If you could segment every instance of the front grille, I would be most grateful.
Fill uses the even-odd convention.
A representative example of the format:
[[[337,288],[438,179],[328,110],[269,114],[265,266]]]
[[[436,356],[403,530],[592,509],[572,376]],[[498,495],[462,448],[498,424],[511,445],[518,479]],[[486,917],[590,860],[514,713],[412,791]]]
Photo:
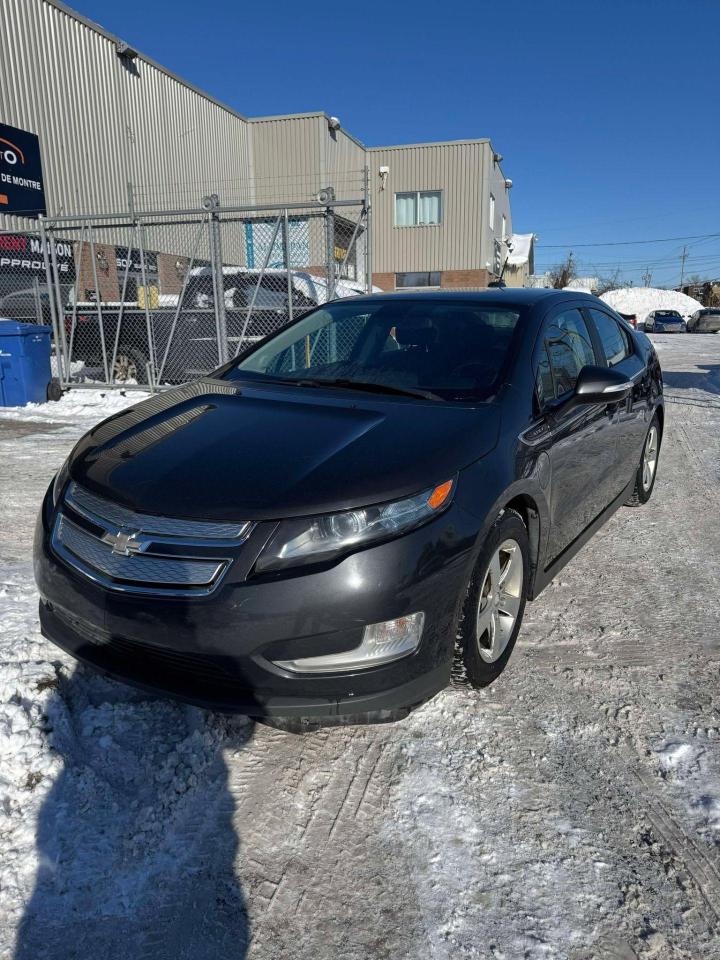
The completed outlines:
[[[229,540],[241,540],[247,537],[251,524],[247,522],[232,523],[190,520],[156,516],[133,511],[121,505],[98,496],[75,482],[71,482],[66,493],[65,502],[77,512],[94,521],[107,521],[112,527],[133,529],[141,532],[186,539]]]
[[[60,513],[55,530],[56,542],[93,570],[118,582],[168,587],[207,586],[213,583],[227,561],[207,560],[147,554],[126,555],[115,553],[110,545],[77,525]]]
[[[238,546],[246,540],[253,527],[253,523],[224,523],[178,519],[138,513],[100,497],[73,482],[69,487],[53,528],[52,545],[54,552],[68,565],[91,580],[116,591],[178,596],[207,595],[217,588],[231,564]]]

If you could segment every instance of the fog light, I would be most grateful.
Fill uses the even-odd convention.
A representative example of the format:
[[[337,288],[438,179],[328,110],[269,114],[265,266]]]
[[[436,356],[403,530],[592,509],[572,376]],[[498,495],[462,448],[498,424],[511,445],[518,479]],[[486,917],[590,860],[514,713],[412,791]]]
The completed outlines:
[[[356,648],[341,653],[310,657],[287,661],[278,661],[276,665],[293,672],[304,673],[347,672],[376,666],[387,663],[408,655],[416,650],[421,638],[424,622],[424,612],[417,612],[396,619],[366,626],[361,644]]]

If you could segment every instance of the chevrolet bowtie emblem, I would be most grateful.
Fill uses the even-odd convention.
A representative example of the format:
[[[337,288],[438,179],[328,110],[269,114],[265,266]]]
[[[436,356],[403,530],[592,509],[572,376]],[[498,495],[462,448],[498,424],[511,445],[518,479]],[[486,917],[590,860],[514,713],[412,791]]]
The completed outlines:
[[[129,556],[140,553],[145,549],[146,544],[136,539],[137,532],[118,531],[117,533],[106,533],[102,538],[103,542],[111,546],[113,553],[125,556]]]

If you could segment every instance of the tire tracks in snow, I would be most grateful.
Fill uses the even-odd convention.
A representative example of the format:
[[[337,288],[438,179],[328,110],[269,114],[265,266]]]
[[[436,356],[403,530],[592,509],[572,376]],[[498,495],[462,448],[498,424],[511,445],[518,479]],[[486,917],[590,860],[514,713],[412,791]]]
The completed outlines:
[[[656,779],[641,762],[637,751],[631,741],[625,740],[620,747],[620,754],[639,794],[642,804],[646,809],[651,826],[665,845],[680,868],[693,883],[702,898],[706,919],[713,932],[720,932],[720,870],[691,834],[684,829],[679,819],[674,816],[667,805],[660,796]]]

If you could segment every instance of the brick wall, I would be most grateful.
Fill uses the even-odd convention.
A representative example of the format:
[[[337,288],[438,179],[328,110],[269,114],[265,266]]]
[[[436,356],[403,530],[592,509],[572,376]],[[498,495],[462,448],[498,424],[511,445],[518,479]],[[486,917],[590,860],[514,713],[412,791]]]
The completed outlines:
[[[474,270],[446,270],[441,272],[441,288],[486,288],[491,277],[487,269],[476,269]],[[395,289],[395,273],[373,273],[373,284],[385,290],[391,291]]]
[[[479,269],[475,270],[447,270],[442,272],[441,277],[441,288],[474,288],[478,287],[482,288],[487,287],[489,277],[487,269]]]
[[[373,273],[373,277],[372,279],[373,285],[377,286],[386,291],[391,291],[395,289],[395,273]]]
[[[95,243],[94,248],[98,285],[101,299],[110,302],[117,301],[119,297],[119,282],[116,259],[116,251],[115,246],[99,243]],[[75,256],[78,272],[78,297],[79,301],[95,297],[95,276],[93,268],[93,249],[91,243],[83,242],[76,245]]]
[[[181,294],[184,275],[190,264],[189,257],[181,257],[170,254],[158,253],[157,258],[159,285],[161,294]]]

